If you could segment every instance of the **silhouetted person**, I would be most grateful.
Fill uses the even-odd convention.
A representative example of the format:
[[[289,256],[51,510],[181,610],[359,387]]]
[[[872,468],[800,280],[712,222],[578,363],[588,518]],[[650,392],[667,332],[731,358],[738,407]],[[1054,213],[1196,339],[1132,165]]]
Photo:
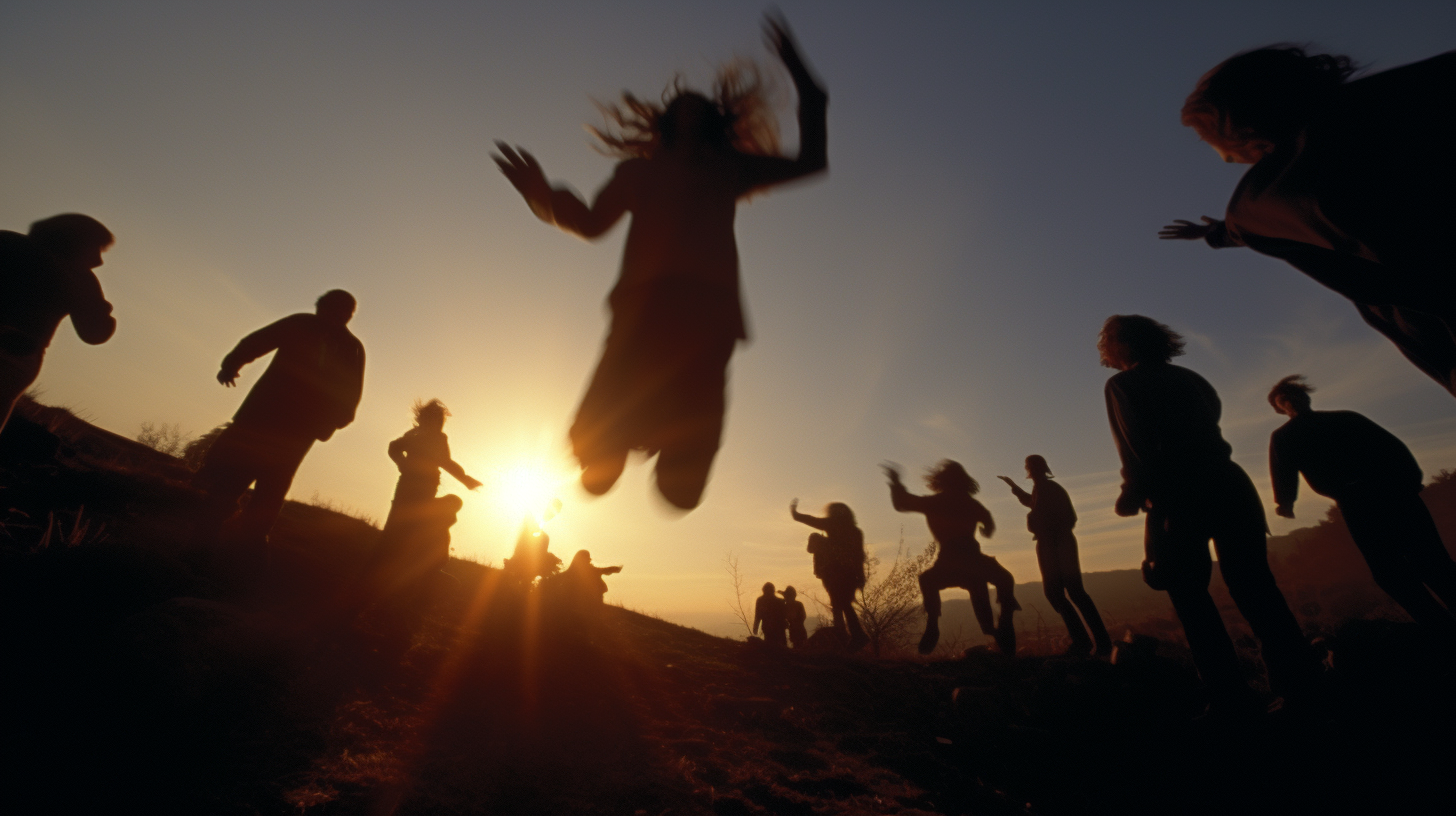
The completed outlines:
[[[943,460],[925,476],[932,495],[912,495],[904,486],[897,466],[885,465],[883,469],[889,481],[893,506],[897,511],[922,513],[939,547],[935,563],[918,577],[927,616],[927,625],[919,644],[920,654],[931,654],[939,639],[938,619],[941,612],[940,589],[958,587],[968,590],[975,615],[983,633],[994,636],[1000,651],[1008,656],[1015,656],[1016,640],[1012,613],[1021,608],[1014,597],[1014,577],[993,558],[983,554],[976,536],[977,526],[988,537],[994,534],[995,525],[989,511],[973,497],[979,490],[979,484],[955,461]],[[987,584],[995,586],[1001,610],[999,624],[993,618]]]
[[[770,582],[763,585],[762,594],[755,602],[755,615],[752,628],[753,634],[758,634],[762,624],[762,636],[766,645],[777,648],[786,648],[787,610],[785,601],[776,595],[774,585]]]
[[[1281,45],[1252,50],[1232,57],[1207,73],[1185,103],[1181,119],[1228,161],[1253,165],[1237,186],[1223,221],[1204,216],[1202,225],[1180,220],[1162,229],[1164,239],[1204,239],[1213,247],[1245,246],[1284,260],[1355,303],[1362,319],[1393,342],[1412,363],[1456,394],[1456,246],[1450,228],[1456,219],[1456,156],[1450,137],[1456,130],[1456,51],[1347,82],[1355,67],[1350,59]]]
[[[1120,371],[1106,382],[1105,395],[1111,429],[1122,463],[1123,484],[1114,508],[1121,517],[1146,512],[1144,578],[1151,588],[1166,591],[1185,632],[1194,661],[1218,708],[1248,704],[1250,692],[1241,675],[1234,647],[1208,589],[1212,567],[1207,544],[1212,537],[1222,575],[1233,600],[1259,640],[1273,691],[1287,698],[1310,690],[1320,668],[1268,566],[1265,535],[1267,530],[1263,507],[1248,475],[1231,460],[1231,446],[1223,439],[1219,425],[1221,402],[1213,387],[1198,374],[1169,362],[1183,352],[1184,340],[1167,326],[1140,315],[1115,315],[1106,320],[1097,343],[1103,365]]]
[[[594,609],[601,606],[608,588],[604,580],[604,576],[621,572],[622,566],[598,567],[592,564],[591,556],[588,550],[580,550],[574,556],[569,566],[556,579],[567,593],[574,607],[584,611]]]
[[[625,94],[622,105],[606,109],[618,133],[595,132],[608,151],[623,159],[589,207],[570,188],[551,187],[534,157],[498,141],[497,164],[541,220],[590,239],[600,237],[628,212],[633,213],[619,279],[608,299],[613,317],[603,353],[570,431],[574,452],[583,468],[582,486],[598,496],[614,486],[632,449],[657,453],[656,486],[667,501],[683,510],[697,507],[720,442],[725,408],[726,366],[737,342],[747,338],[733,225],[737,201],[767,188],[822,171],[826,166],[826,95],[811,77],[785,24],[770,18],[765,25],[770,43],[792,77],[799,96],[800,151],[795,160],[777,156],[772,119],[756,77],[733,67],[720,72],[713,99],[672,85],[672,98],[660,106]]]
[[[48,347],[62,319],[69,317],[78,336],[87,344],[98,345],[112,338],[116,327],[111,305],[105,298],[94,270],[103,264],[101,254],[115,242],[109,230],[93,218],[78,214],[63,214],[32,223],[28,235],[0,230],[0,431],[5,426],[17,400],[37,380]]]
[[[412,582],[444,567],[449,557],[450,529],[463,502],[453,495],[436,498],[441,470],[445,470],[471,490],[477,490],[482,484],[470,476],[452,459],[443,426],[449,411],[438,399],[414,405],[415,426],[388,445],[388,454],[400,471],[394,496],[378,546],[389,555],[395,582]]]
[[[807,613],[803,603],[797,600],[797,593],[794,587],[788,586],[782,591],[789,642],[796,649],[802,648],[808,639],[808,635],[806,627]]]
[[[346,328],[357,306],[353,296],[342,290],[330,290],[317,300],[315,314],[301,313],[288,316],[248,335],[224,358],[216,379],[226,387],[234,386],[243,366],[273,351],[275,355],[234,416],[210,448],[193,482],[206,493],[200,533],[211,539],[237,508],[238,501],[252,482],[257,485],[239,520],[239,534],[247,541],[264,541],[280,510],[299,465],[315,441],[324,441],[353,421],[362,391],[365,357],[362,343]]]
[[[550,538],[531,517],[527,517],[524,521],[511,557],[503,560],[503,572],[512,577],[520,586],[528,586],[538,578],[546,578],[559,574],[561,562],[560,558],[549,552]]]
[[[1028,508],[1027,525],[1036,542],[1036,552],[1045,594],[1052,607],[1063,619],[1072,642],[1069,653],[1083,655],[1094,649],[1098,656],[1110,656],[1112,647],[1110,638],[1098,611],[1083,585],[1077,541],[1073,531],[1077,517],[1069,496],[1064,488],[1052,480],[1052,473],[1044,458],[1039,455],[1031,455],[1024,460],[1027,476],[1033,483],[1033,489],[1029,494],[1008,477],[1001,476],[1021,503]]]
[[[1368,563],[1376,583],[1423,626],[1449,640],[1456,638],[1456,566],[1444,545],[1426,504],[1421,499],[1422,471],[1408,449],[1399,439],[1366,417],[1351,411],[1316,411],[1311,408],[1310,387],[1299,375],[1283,378],[1268,395],[1275,411],[1291,418],[1270,437],[1270,468],[1278,514],[1292,519],[1301,471],[1312,490],[1335,501],[1353,539]]]
[[[857,525],[852,510],[845,504],[837,502],[825,506],[826,517],[820,518],[798,512],[798,499],[791,503],[791,518],[824,532],[809,535],[808,550],[813,556],[813,569],[829,596],[834,628],[847,635],[849,648],[854,651],[870,642],[862,628],[853,606],[856,591],[864,587],[866,579],[864,566],[866,557],[863,533]]]

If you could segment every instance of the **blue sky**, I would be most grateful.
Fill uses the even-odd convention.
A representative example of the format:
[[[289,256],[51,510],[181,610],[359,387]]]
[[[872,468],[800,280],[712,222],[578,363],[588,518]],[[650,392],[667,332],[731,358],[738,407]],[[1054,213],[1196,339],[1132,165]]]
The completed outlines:
[[[1360,410],[1403,436],[1429,471],[1456,466],[1456,429],[1449,397],[1360,322],[1351,306],[1284,265],[1249,252],[1155,239],[1168,220],[1220,214],[1243,168],[1223,164],[1177,120],[1182,100],[1203,71],[1240,49],[1281,41],[1307,42],[1382,69],[1449,50],[1456,10],[1450,3],[999,4],[933,3],[906,6],[842,2],[781,5],[831,97],[829,174],[741,205],[737,228],[753,342],[735,357],[727,437],[703,507],[684,518],[663,511],[639,463],[609,496],[592,501],[567,484],[551,532],[562,556],[587,547],[600,563],[625,563],[608,598],[711,629],[721,624],[728,587],[721,561],[732,550],[751,581],[814,586],[801,527],[788,520],[787,501],[851,503],[877,552],[927,541],[922,520],[893,513],[875,465],[891,459],[916,472],[945,456],[963,461],[1002,528],[985,546],[1024,581],[1037,578],[1021,511],[995,475],[1019,476],[1025,454],[1044,454],[1078,504],[1086,569],[1130,568],[1140,560],[1140,528],[1111,514],[1118,462],[1107,429],[1094,338],[1109,313],[1148,313],[1188,335],[1186,363],[1219,388],[1236,457],[1267,487],[1268,386],[1298,371],[1318,385],[1317,406]],[[616,274],[624,228],[590,244],[537,223],[488,159],[497,137],[531,148],[551,176],[590,194],[609,174],[612,162],[592,150],[582,125],[599,121],[591,100],[657,93],[677,72],[703,86],[717,65],[738,55],[770,63],[758,29],[762,7],[740,3],[9,3],[0,8],[0,229],[68,210],[96,215],[119,236],[100,274],[121,325],[114,341],[91,349],[62,329],[39,382],[46,397],[124,435],[157,421],[199,433],[229,418],[242,395],[212,381],[220,357],[244,334],[343,286],[361,300],[353,327],[370,354],[359,421],[310,454],[292,496],[329,500],[383,519],[395,476],[384,446],[409,426],[408,405],[418,396],[446,401],[456,457],[488,487],[468,498],[454,537],[457,553],[497,563],[508,553],[520,509],[505,501],[507,474],[531,466],[566,477],[565,432],[606,330],[603,300]],[[1299,524],[1319,519],[1323,504],[1306,497]],[[787,143],[796,139],[788,106],[780,114]]]

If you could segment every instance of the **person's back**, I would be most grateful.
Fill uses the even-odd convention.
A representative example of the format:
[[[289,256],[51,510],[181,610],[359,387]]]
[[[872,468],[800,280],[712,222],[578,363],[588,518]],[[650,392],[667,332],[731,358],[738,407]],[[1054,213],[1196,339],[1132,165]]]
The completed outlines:
[[[311,433],[322,441],[353,420],[362,389],[364,354],[362,343],[346,328],[316,314],[298,313],[280,320],[247,336],[226,357],[222,367],[233,371],[276,348],[276,354],[233,417],[235,422],[256,427]]]
[[[1197,485],[1211,476],[1230,461],[1232,447],[1223,439],[1219,425],[1221,403],[1215,390],[1203,377],[1188,369],[1167,362],[1147,361],[1112,376],[1104,387],[1109,417],[1122,462],[1124,479],[1146,497]]]
[[[1376,423],[1353,411],[1322,411],[1308,410],[1291,419],[1272,434],[1270,452],[1277,497],[1282,492],[1290,492],[1288,484],[1301,472],[1315,492],[1338,501],[1360,492],[1419,492],[1422,487],[1422,470],[1404,443]],[[1281,505],[1288,502],[1275,500]]]
[[[48,347],[60,322],[71,310],[68,288],[59,266],[24,234],[0,230],[0,343],[7,352],[28,354]]]
[[[1075,527],[1077,517],[1068,493],[1060,484],[1048,478],[1035,483],[1032,493],[1032,505],[1027,517],[1028,530],[1038,539],[1070,531]]]

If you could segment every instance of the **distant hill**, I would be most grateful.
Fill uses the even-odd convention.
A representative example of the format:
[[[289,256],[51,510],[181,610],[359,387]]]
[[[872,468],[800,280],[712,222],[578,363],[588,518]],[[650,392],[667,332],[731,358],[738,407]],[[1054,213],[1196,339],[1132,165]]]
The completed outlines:
[[[188,515],[198,498],[185,483],[185,467],[73,418],[26,411],[0,437],[0,714],[6,726],[4,813],[464,814],[469,813],[955,814],[1007,813],[1444,812],[1451,800],[1449,736],[1456,721],[1456,655],[1408,624],[1363,619],[1330,624],[1333,664],[1327,705],[1270,716],[1202,717],[1202,691],[1171,640],[1141,639],[1120,649],[1115,663],[1030,656],[1013,660],[980,650],[954,660],[878,659],[827,653],[775,653],[611,606],[585,618],[481,565],[455,561],[435,579],[427,603],[403,618],[358,596],[378,529],[326,508],[290,503],[278,522],[269,564],[247,573],[189,539]],[[1150,603],[1134,572],[1113,572],[1088,578],[1111,618],[1132,620]],[[1293,546],[1288,563],[1328,559],[1322,538]]]

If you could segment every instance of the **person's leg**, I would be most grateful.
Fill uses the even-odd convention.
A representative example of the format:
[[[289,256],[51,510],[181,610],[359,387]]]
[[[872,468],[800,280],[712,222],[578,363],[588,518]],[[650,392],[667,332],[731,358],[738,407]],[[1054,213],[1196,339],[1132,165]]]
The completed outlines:
[[[236,425],[229,425],[214,439],[193,479],[193,486],[204,494],[197,513],[195,536],[200,544],[211,544],[215,542],[225,523],[238,510],[238,501],[257,476],[259,469],[256,464],[257,450],[252,434]]]
[[[692,347],[672,359],[671,385],[657,398],[664,404],[656,434],[660,441],[660,450],[655,469],[658,491],[674,506],[686,510],[694,509],[699,503],[721,442],[726,403],[727,369],[736,340],[730,337],[699,336],[690,339]]]
[[[1376,583],[1421,626],[1446,638],[1456,637],[1456,621],[1450,608],[1441,605],[1426,587],[1436,589],[1448,605],[1456,598],[1456,583],[1450,574],[1456,570],[1423,501],[1415,493],[1407,496],[1389,496],[1342,502],[1341,511],[1353,539],[1365,558]]]
[[[939,617],[941,613],[941,605],[940,590],[956,584],[958,579],[942,561],[938,560],[932,567],[920,575],[918,580],[927,617],[926,628],[919,643],[918,649],[921,654],[928,654],[934,650],[939,638]]]
[[[988,583],[996,588],[997,602],[1000,607],[1000,616],[995,632],[996,641],[1001,652],[1009,656],[1014,656],[1016,652],[1016,639],[1013,616],[1014,611],[1019,610],[1020,606],[1014,596],[1015,579],[1008,570],[999,564],[994,557],[981,555],[979,566],[980,578],[974,583],[983,588]]]
[[[1036,545],[1036,553],[1043,583],[1044,594],[1051,607],[1063,620],[1071,641],[1069,652],[1085,655],[1094,645],[1088,636],[1081,619],[1066,596],[1066,586],[1055,548],[1056,542],[1052,540],[1039,540]]]
[[[1071,531],[1067,531],[1063,539],[1059,541],[1056,551],[1060,575],[1068,596],[1071,601],[1080,612],[1092,637],[1096,652],[1101,655],[1110,655],[1112,647],[1110,637],[1098,610],[1089,594],[1085,591],[1076,538]]]
[[[248,542],[264,543],[280,511],[297,470],[314,442],[313,437],[296,436],[277,436],[270,440],[264,455],[263,465],[259,470],[253,495],[240,517],[238,525],[240,537]]]

